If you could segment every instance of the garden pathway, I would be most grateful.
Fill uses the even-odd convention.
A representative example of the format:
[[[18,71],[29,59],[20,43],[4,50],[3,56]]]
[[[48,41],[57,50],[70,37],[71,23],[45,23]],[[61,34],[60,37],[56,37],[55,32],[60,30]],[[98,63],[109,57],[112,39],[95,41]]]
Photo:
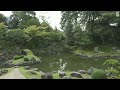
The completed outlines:
[[[7,74],[3,76],[0,76],[0,79],[26,79],[22,73],[20,72],[19,68],[15,68],[14,70]]]

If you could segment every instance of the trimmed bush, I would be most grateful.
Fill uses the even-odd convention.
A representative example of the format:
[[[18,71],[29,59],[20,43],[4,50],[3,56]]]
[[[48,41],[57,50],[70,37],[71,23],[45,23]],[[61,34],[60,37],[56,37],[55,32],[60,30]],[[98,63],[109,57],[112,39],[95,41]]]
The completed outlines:
[[[14,60],[20,59],[24,57],[23,55],[18,56],[17,54],[15,57],[14,55]]]
[[[107,79],[106,72],[102,70],[98,69],[97,69],[93,71],[91,77],[93,79]]]
[[[24,57],[24,61],[29,61],[29,58],[28,57]]]
[[[30,61],[35,61],[37,60],[33,57],[31,57]]]

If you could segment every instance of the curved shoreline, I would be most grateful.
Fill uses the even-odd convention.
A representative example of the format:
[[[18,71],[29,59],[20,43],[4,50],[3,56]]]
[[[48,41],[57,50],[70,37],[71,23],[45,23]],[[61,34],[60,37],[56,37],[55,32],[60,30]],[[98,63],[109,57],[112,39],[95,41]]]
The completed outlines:
[[[86,58],[109,58],[107,57],[116,58],[120,58],[120,55],[98,55],[92,54],[94,55],[82,54],[75,54],[73,55],[78,56]]]

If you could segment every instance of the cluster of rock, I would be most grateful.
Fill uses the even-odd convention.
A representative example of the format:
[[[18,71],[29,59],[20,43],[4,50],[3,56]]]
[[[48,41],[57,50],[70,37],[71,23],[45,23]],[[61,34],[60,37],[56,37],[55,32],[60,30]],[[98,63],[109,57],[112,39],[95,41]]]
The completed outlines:
[[[60,73],[59,71],[59,77],[63,79],[73,79],[71,77],[83,78],[81,74],[82,73],[76,72],[72,72],[69,77],[68,75],[67,77],[66,73],[61,71]]]
[[[53,75],[50,73],[42,73],[41,75],[41,79],[53,79]]]
[[[66,74],[65,72],[64,72],[59,72],[59,77],[62,78],[67,75]]]
[[[8,70],[4,69],[2,70],[0,70],[0,75],[2,75],[8,72]]]
[[[31,61],[26,61],[28,62],[23,62],[16,64],[8,62],[3,63],[2,66],[3,68],[7,68],[17,66],[26,66],[38,64],[42,61],[33,61],[35,62]]]
[[[87,70],[84,70],[74,71],[69,75],[71,76],[67,76],[67,74],[63,71],[56,72],[54,73],[58,73],[60,78],[63,79],[72,79],[72,77],[74,77],[84,79],[82,75],[83,74],[87,74],[91,75],[92,73],[92,72],[96,69],[92,67]],[[42,79],[53,79],[53,77],[52,73],[42,73],[41,78]]]
[[[91,75],[92,73],[96,68],[91,67],[87,70],[79,70],[78,73],[83,74],[87,74]]]
[[[83,78],[81,74],[82,73],[77,72],[73,72],[69,75],[72,77]]]

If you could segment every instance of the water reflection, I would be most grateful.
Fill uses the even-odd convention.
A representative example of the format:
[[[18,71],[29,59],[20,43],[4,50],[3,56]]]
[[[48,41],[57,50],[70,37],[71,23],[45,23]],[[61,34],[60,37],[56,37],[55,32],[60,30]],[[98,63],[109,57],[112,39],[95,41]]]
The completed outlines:
[[[109,58],[111,57],[103,58],[104,57],[100,58],[88,58],[77,56],[70,54],[66,53],[68,54],[55,55],[57,54],[52,55],[48,55],[43,57],[42,55],[42,63],[38,65],[34,65],[33,67],[36,67],[40,69],[38,70],[45,71],[51,71],[55,70],[55,71],[59,70],[60,64],[60,58],[62,61],[62,65],[65,63],[67,63],[67,65],[65,69],[65,70],[76,71],[81,70],[79,69],[83,70],[81,69],[87,70],[91,67],[98,68],[102,68],[104,69],[105,67],[103,65],[104,62],[109,59],[115,59],[119,60],[120,62],[120,58],[116,57],[116,58],[115,57]]]

